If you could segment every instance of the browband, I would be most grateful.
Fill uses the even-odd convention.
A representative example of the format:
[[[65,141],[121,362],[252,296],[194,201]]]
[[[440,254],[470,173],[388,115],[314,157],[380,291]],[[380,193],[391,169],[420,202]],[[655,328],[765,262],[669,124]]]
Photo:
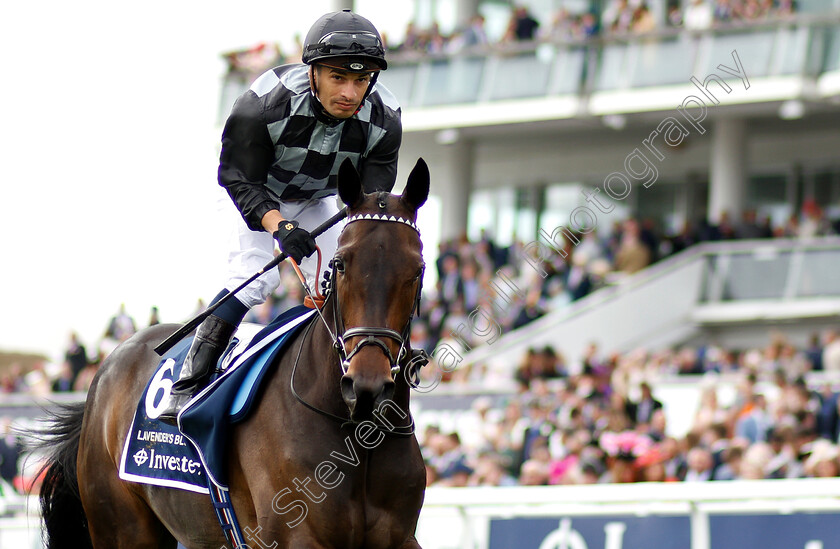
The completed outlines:
[[[366,220],[399,222],[409,226],[419,233],[419,229],[415,223],[407,219],[391,215],[381,214],[358,214],[347,218],[347,224],[355,221]]]

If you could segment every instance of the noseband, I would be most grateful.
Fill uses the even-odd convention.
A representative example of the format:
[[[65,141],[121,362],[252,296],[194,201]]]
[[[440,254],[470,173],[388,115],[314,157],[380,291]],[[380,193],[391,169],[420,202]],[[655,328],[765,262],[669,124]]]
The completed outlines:
[[[425,267],[423,267],[413,305],[407,321],[401,333],[389,328],[364,326],[346,329],[341,314],[341,305],[336,292],[335,303],[333,309],[334,324],[336,331],[334,345],[341,359],[341,368],[345,375],[349,367],[350,360],[365,346],[373,345],[381,349],[390,362],[392,377],[396,377],[400,371],[400,365],[406,354],[406,344],[410,336],[411,319],[418,312],[422,289],[422,278]],[[419,230],[414,222],[397,216],[382,214],[359,214],[348,218],[345,227],[354,221],[381,221],[402,223],[412,228],[419,234]],[[381,338],[388,338],[397,342],[400,346],[396,359],[387,345]],[[336,272],[335,257],[331,263],[330,290],[336,291]],[[345,341],[353,337],[362,337],[363,339],[357,343],[349,353],[346,352]]]

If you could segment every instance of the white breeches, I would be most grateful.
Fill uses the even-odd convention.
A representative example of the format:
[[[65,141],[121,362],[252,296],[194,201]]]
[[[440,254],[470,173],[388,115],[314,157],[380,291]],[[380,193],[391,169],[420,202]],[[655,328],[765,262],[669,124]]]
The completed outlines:
[[[272,235],[264,231],[257,232],[250,230],[229,198],[230,209],[235,217],[230,239],[226,290],[233,290],[255,273],[275,257],[275,241]],[[279,203],[278,208],[284,218],[298,221],[300,227],[310,232],[341,209],[340,200],[336,195],[320,199]],[[304,259],[299,266],[312,292],[319,288],[323,272],[328,270],[328,264],[336,252],[338,237],[344,225],[343,221],[338,223],[322,234],[315,240],[322,253],[321,273],[316,274],[317,264],[317,252]],[[249,308],[264,302],[280,284],[279,272],[276,268],[265,273],[237,294],[237,298]]]

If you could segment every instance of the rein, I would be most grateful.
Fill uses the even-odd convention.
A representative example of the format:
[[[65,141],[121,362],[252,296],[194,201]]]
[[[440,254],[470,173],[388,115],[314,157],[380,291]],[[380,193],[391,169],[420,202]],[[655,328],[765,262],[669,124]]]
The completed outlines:
[[[422,291],[422,280],[425,267],[421,270],[420,281],[407,322],[401,333],[389,328],[364,326],[347,329],[344,325],[341,315],[341,308],[336,289],[335,257],[330,263],[331,272],[327,289],[327,299],[332,297],[334,301],[333,312],[333,325],[335,332],[331,329],[322,312],[324,306],[315,307],[333,343],[333,347],[339,356],[342,375],[347,373],[350,361],[363,347],[371,345],[378,347],[389,360],[392,377],[396,377],[401,371],[400,363],[408,353],[406,345],[410,337],[411,321],[415,314],[419,314],[419,308]],[[320,409],[304,400],[296,390],[294,384],[295,375],[302,353],[303,345],[314,323],[310,323],[301,337],[301,341],[293,366],[290,379],[290,389],[294,397],[306,407],[324,416],[341,423],[343,427],[359,423],[349,418],[345,418]],[[353,222],[362,220],[396,222],[408,225],[419,234],[419,230],[414,222],[403,218],[381,214],[360,214],[348,218],[347,225]],[[407,414],[410,419],[410,424],[389,429],[373,423],[383,433],[399,436],[412,436],[416,430],[413,417],[408,409]],[[400,346],[396,359],[382,338],[388,338],[397,342]],[[345,340],[354,337],[363,337],[350,352],[346,352]],[[303,277],[301,277],[305,291],[311,296],[311,292]]]

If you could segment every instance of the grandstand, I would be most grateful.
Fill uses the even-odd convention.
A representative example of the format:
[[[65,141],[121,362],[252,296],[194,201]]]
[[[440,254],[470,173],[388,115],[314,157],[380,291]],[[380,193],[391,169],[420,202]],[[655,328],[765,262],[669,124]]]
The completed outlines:
[[[837,5],[802,2],[793,17],[748,24],[719,23],[700,30],[664,26],[643,35],[605,33],[581,39],[565,37],[484,46],[433,55],[403,54],[381,78],[403,102],[405,135],[401,159],[408,164],[421,155],[433,166],[433,191],[439,199],[441,240],[489,236],[520,251],[523,276],[513,280],[525,289],[544,278],[541,266],[572,258],[582,233],[592,232],[607,240],[616,222],[627,217],[647,221],[664,235],[678,235],[686,225],[720,227],[753,216],[779,228],[815,202],[830,221],[840,218],[840,166],[834,152],[840,142],[840,40]],[[459,433],[468,447],[482,428],[480,400],[487,398],[499,410],[523,389],[497,380],[511,379],[527,350],[550,345],[564,354],[572,369],[580,366],[591,343],[604,352],[626,353],[708,347],[742,350],[764,347],[777,330],[803,350],[813,335],[834,327],[840,315],[839,289],[833,281],[840,257],[837,239],[716,241],[698,244],[493,340],[487,329],[471,342],[457,368],[483,372],[415,398],[421,424]],[[666,496],[657,485],[544,488],[430,488],[421,529],[440,547],[693,547],[829,547],[828,526],[837,514],[837,484],[825,484],[827,499],[809,491],[806,480],[784,485],[769,480],[725,487],[693,484]],[[737,399],[737,374],[677,375],[674,369],[645,372],[668,413],[668,430],[677,437],[690,434],[708,386],[730,407]],[[809,387],[838,386],[834,371],[807,373]],[[571,4],[526,1],[538,19],[550,21],[550,10]],[[800,508],[790,488],[807,490],[814,507]],[[458,2],[462,15],[475,10],[490,14],[483,2]],[[635,400],[641,379],[638,375],[628,389]],[[669,7],[664,2],[651,8],[663,16]],[[760,391],[774,395],[768,376]],[[488,306],[484,313],[503,315],[501,309]]]

